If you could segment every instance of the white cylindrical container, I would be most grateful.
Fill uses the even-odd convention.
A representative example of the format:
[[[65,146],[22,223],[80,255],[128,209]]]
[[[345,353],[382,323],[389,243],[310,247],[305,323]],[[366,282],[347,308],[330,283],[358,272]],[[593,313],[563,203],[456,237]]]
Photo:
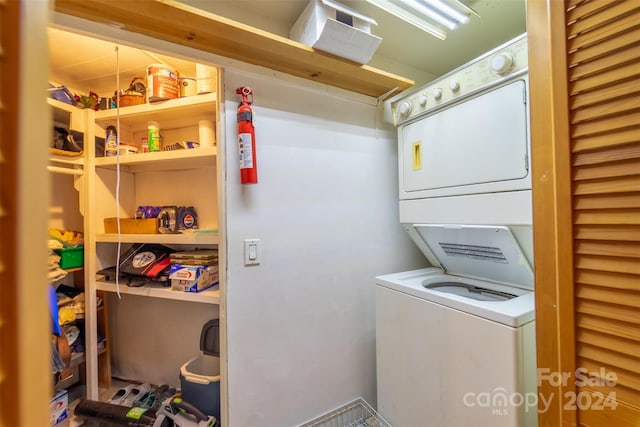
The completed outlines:
[[[179,78],[180,97],[192,96],[197,94],[197,86],[196,79],[192,78]]]
[[[199,120],[198,124],[199,132],[199,139],[200,147],[209,147],[215,145],[215,130],[214,123],[210,120]]]
[[[198,94],[204,94],[216,91],[215,90],[216,82],[216,68],[197,63],[196,66],[197,93]]]

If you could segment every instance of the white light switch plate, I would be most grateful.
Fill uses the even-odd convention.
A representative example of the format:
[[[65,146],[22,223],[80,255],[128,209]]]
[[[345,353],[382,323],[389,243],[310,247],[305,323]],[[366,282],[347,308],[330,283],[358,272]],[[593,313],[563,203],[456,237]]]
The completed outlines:
[[[261,252],[261,243],[260,239],[244,239],[244,258],[246,266],[251,265],[256,265],[260,264]]]

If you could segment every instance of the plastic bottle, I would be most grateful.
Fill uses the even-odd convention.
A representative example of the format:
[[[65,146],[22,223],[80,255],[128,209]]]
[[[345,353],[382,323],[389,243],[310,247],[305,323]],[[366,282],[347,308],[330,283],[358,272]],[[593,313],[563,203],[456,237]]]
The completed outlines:
[[[107,126],[105,134],[106,134],[105,139],[105,147],[104,156],[117,156],[118,152],[117,129],[113,126]]]
[[[161,150],[160,143],[160,132],[158,123],[154,121],[148,121],[148,142],[149,152],[155,152]]]

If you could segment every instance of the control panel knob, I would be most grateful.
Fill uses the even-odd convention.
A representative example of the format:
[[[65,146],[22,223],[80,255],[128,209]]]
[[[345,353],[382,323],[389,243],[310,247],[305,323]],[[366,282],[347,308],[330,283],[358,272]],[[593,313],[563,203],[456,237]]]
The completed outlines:
[[[419,100],[418,98],[419,105],[424,107],[427,103],[427,97],[424,95],[420,95]]]
[[[455,81],[451,81],[449,85],[449,87],[452,92],[456,92],[459,91],[460,87],[460,86],[459,82]]]
[[[412,107],[411,103],[404,101],[406,102],[402,102],[399,106],[399,111],[402,116],[404,116],[408,115],[411,111]]]
[[[432,93],[433,97],[437,100],[439,100],[442,96],[442,89],[440,88],[435,88]]]
[[[513,64],[513,57],[511,54],[504,52],[506,53],[502,53],[495,55],[491,61],[491,68],[495,73],[499,74],[503,74],[510,70],[510,69]]]

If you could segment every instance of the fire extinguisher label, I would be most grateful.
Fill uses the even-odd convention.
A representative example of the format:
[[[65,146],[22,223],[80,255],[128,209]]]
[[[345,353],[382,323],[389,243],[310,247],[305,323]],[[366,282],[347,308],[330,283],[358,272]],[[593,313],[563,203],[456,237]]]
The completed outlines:
[[[249,133],[240,133],[238,137],[240,166],[240,169],[253,168],[253,162],[252,139],[252,135]]]

